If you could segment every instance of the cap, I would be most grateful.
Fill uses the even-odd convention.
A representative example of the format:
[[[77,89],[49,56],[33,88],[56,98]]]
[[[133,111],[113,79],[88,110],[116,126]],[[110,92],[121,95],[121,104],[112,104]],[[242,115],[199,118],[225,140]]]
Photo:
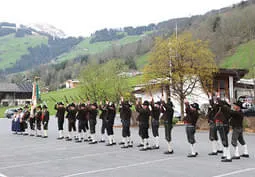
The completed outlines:
[[[161,105],[161,102],[159,101],[157,102],[156,102],[153,104]]]
[[[198,103],[194,103],[190,105],[192,106],[192,107],[198,110],[200,110],[199,105]]]
[[[85,107],[85,104],[83,103],[79,106],[81,107]]]
[[[238,101],[234,103],[233,104],[240,107],[240,108],[244,108],[243,107],[242,105],[243,105],[241,101]]]
[[[149,102],[147,100],[143,102],[143,105],[148,106],[149,106]]]
[[[68,106],[73,107],[75,107],[75,105],[76,104],[72,103]]]
[[[171,107],[173,107],[174,106],[172,101],[169,100],[167,104]]]

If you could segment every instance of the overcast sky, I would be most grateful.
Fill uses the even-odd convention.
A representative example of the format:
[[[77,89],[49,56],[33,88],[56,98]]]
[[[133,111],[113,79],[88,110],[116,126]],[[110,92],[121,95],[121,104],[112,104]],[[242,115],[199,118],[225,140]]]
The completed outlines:
[[[162,0],[1,0],[0,21],[12,22],[24,24],[39,23],[45,23],[50,24],[64,31],[66,34],[76,36],[88,36],[96,30],[104,28],[115,28],[129,26],[136,26],[147,25],[151,23],[156,23],[173,18],[202,14],[213,9],[218,9],[227,6],[232,6],[232,4],[240,2],[242,0]]]

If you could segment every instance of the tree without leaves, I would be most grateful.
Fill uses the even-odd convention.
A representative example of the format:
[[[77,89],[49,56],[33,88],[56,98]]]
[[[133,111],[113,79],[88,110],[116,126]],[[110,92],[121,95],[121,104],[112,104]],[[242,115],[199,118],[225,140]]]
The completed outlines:
[[[194,88],[198,87],[201,80],[207,83],[211,83],[213,74],[216,70],[216,65],[214,60],[214,56],[208,48],[208,44],[200,40],[193,40],[191,33],[184,33],[180,35],[179,34],[178,39],[174,36],[167,39],[158,38],[155,43],[149,62],[145,67],[144,72],[144,78],[146,82],[152,79],[156,79],[162,84],[169,84],[170,78],[172,83],[171,87],[173,92],[172,94],[177,97],[180,103],[181,109],[181,114],[183,119],[184,115],[184,99],[193,92]]]

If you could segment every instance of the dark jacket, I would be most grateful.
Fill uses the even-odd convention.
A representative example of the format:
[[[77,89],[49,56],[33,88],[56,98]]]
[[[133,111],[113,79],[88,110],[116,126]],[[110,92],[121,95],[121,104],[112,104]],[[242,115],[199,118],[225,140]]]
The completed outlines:
[[[171,125],[172,123],[174,111],[173,107],[169,104],[167,104],[164,102],[162,102],[161,111],[163,114],[161,118],[162,119],[166,122],[170,123]]]
[[[23,118],[24,120],[28,120],[30,116],[30,110],[29,112],[28,110],[24,112]]]
[[[43,112],[42,113],[42,118],[43,122],[48,122],[49,120],[49,111],[45,111]]]
[[[109,106],[108,104],[107,108],[108,112],[107,119],[109,121],[114,122],[114,121],[116,114],[116,109],[114,105],[113,106]]]
[[[232,127],[233,128],[243,128],[243,122],[244,114],[242,112],[236,111],[230,111],[231,118],[230,120],[230,124]]]
[[[67,116],[65,116],[69,119],[71,119],[75,120],[76,118],[77,110],[76,106],[73,110],[71,107],[72,106],[67,106],[66,110],[67,112]]]
[[[131,118],[132,112],[130,108],[132,106],[129,104],[125,104],[127,103],[122,102],[119,109],[120,113],[120,118],[123,120],[130,120]]]
[[[98,114],[98,110],[96,109],[89,109],[89,119],[92,120],[96,120],[96,118]]]
[[[161,112],[160,107],[156,107],[155,108],[154,103],[152,100],[151,105],[151,109],[152,107],[151,114],[152,119],[157,120],[159,120],[160,114]]]
[[[214,105],[213,100],[208,101],[210,102],[210,106],[209,106],[207,115],[206,115],[208,119],[208,123],[215,123],[215,116],[217,112],[217,108],[215,104]]]
[[[101,114],[100,114],[99,118],[103,120],[107,120],[108,115],[108,111],[107,106],[109,105],[104,104],[106,105],[99,105],[99,110],[101,110]]]
[[[80,121],[86,121],[87,119],[86,115],[87,117],[87,110],[85,109],[79,109],[77,114],[76,119],[78,119]]]
[[[192,124],[190,125],[196,126],[197,121],[199,117],[199,114],[197,110],[192,110],[189,104],[184,105],[187,107],[185,109],[186,113],[186,117],[184,118],[184,122],[187,124]]]
[[[55,110],[57,110],[56,115],[56,117],[60,119],[64,119],[66,109],[64,108],[66,107],[57,107],[57,105],[55,105]]]
[[[227,125],[229,125],[229,121],[231,116],[230,113],[230,109],[229,105],[223,102],[219,102],[215,107],[216,115],[215,113],[215,118],[214,118],[216,121],[220,121]]]
[[[35,115],[35,117],[37,121],[41,121],[42,117],[42,111],[37,111]]]
[[[146,109],[142,108],[143,107],[139,104],[137,105],[136,106],[136,110],[139,114],[137,120],[139,121],[139,125],[144,125],[149,126],[149,118],[151,113],[150,112],[149,108]]]

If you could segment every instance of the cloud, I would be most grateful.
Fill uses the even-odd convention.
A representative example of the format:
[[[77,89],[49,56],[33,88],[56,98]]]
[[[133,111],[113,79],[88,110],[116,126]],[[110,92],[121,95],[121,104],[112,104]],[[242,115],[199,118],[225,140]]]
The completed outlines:
[[[58,28],[62,29],[66,34],[78,36],[79,35],[88,36],[96,30],[104,28],[114,28],[127,26],[131,25],[132,26],[146,25],[150,23],[156,23],[173,18],[202,14],[210,10],[228,6],[240,1],[238,0],[217,0],[213,1],[195,0],[191,1],[187,0],[174,1],[166,0],[108,0],[43,0],[2,0],[1,2],[0,21],[17,22],[22,24],[37,23],[44,23],[51,24]]]

